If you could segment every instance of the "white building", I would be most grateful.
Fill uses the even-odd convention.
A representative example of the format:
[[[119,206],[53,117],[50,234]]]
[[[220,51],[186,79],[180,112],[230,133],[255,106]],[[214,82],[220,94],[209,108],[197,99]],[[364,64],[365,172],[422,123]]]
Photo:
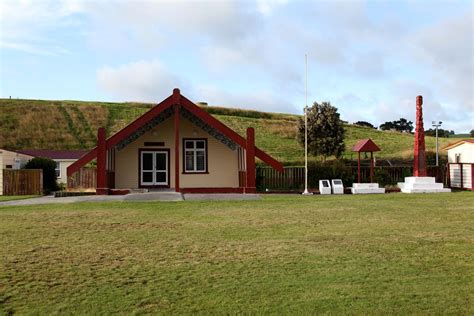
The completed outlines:
[[[56,162],[56,175],[58,184],[67,184],[67,167],[76,161],[87,152],[85,151],[57,150],[15,150],[17,151],[0,149],[0,196],[3,192],[3,169],[21,169],[30,160],[35,157],[42,157],[51,159]]]
[[[458,188],[472,190],[474,189],[474,139],[468,139],[466,140],[461,140],[444,148],[448,153],[449,174],[450,186],[453,188]]]

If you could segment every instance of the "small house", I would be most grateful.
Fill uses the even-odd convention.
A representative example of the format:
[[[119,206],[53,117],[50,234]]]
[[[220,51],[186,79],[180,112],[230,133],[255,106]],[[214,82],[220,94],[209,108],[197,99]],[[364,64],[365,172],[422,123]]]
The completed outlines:
[[[4,189],[3,183],[4,169],[20,169],[25,165],[27,161],[34,157],[28,155],[22,154],[12,150],[0,149],[0,195],[3,195],[3,187]]]
[[[179,89],[174,89],[173,94],[121,130],[106,139],[105,128],[99,128],[97,146],[67,168],[68,177],[72,176],[94,158],[97,162],[97,194],[112,194],[125,193],[135,189],[165,189],[187,193],[251,193],[256,191],[255,160],[257,158],[281,172],[284,168],[279,162],[255,146],[255,133],[253,128],[247,128],[245,138],[240,135],[185,97],[181,95]]]
[[[39,157],[48,158],[56,162],[56,172],[57,182],[60,184],[67,184],[67,168],[85,154],[87,153],[87,151],[77,150],[17,150],[16,153],[30,157],[28,160],[34,157]]]
[[[448,153],[448,170],[450,186],[452,188],[456,188],[474,190],[474,139],[468,139],[466,140],[461,140],[449,145],[444,148]]]

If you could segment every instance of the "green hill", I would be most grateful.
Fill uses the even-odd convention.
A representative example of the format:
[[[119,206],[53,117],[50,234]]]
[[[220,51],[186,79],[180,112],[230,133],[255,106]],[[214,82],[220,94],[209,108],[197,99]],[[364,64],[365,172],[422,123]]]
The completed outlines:
[[[95,135],[98,127],[105,126],[109,135],[118,131],[153,106],[153,104],[141,103],[120,103],[98,102],[0,99],[0,148],[11,149],[87,149],[95,146]],[[218,107],[204,107],[204,109],[244,136],[246,128],[250,126],[256,127],[256,144],[276,158],[287,164],[301,164],[304,158],[304,150],[296,140],[299,115],[271,113]],[[413,135],[394,132],[387,132],[351,125],[346,125],[346,147],[345,158],[356,158],[355,154],[351,153],[350,149],[359,139],[370,138],[380,146],[382,151],[376,154],[379,158],[410,158],[412,154]],[[426,149],[434,151],[435,147],[435,138],[426,136]],[[455,140],[440,138],[440,144],[441,148]]]

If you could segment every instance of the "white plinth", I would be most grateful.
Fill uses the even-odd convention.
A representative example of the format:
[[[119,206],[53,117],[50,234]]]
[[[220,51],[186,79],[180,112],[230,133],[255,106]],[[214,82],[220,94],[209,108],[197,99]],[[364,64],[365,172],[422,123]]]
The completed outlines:
[[[436,183],[435,178],[433,177],[405,177],[405,182],[398,183],[398,187],[400,188],[402,193],[444,193],[451,192],[451,189],[447,188],[444,188],[442,183]]]
[[[333,179],[331,182],[332,186],[332,190],[333,194],[344,194],[344,188],[343,183],[341,179]]]
[[[378,183],[353,183],[353,185],[351,189],[352,194],[381,194],[385,193],[385,188],[380,188]]]

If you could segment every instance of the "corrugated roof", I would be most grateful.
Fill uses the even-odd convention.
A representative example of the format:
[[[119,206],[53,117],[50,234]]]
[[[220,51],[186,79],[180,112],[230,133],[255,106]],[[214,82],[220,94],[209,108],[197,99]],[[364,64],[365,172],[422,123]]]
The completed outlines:
[[[33,149],[31,150],[17,150],[16,152],[36,157],[41,157],[53,159],[78,159],[88,152],[89,151],[69,150],[37,150]]]
[[[352,151],[357,152],[371,152],[380,151],[381,149],[370,139],[362,139],[364,140],[360,140],[357,144],[353,146]]]

